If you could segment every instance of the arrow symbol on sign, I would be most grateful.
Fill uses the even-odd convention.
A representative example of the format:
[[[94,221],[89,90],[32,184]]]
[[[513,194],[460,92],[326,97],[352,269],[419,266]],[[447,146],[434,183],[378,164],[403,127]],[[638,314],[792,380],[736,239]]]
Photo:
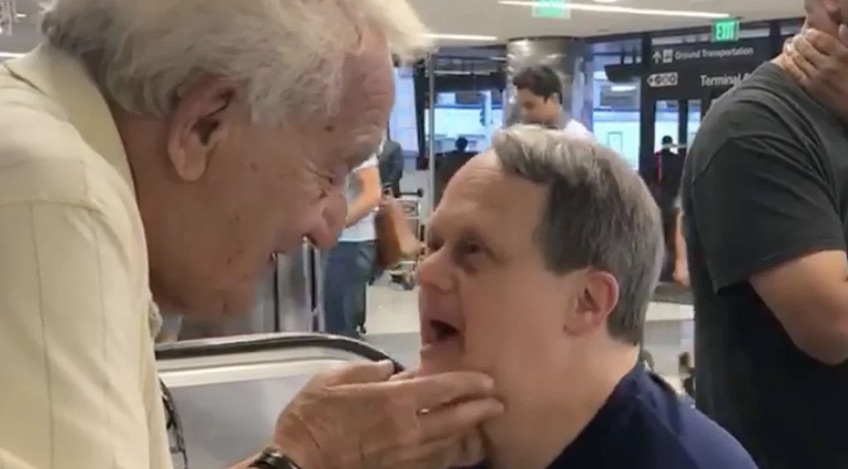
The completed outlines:
[[[658,51],[656,51],[653,55],[653,60],[655,63],[659,63],[662,59],[662,54]]]

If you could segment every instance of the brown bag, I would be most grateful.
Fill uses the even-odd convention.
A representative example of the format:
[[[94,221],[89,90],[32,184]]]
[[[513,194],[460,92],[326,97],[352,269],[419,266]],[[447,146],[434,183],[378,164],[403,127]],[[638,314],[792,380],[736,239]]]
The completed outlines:
[[[377,240],[377,263],[380,268],[385,269],[393,267],[403,260],[413,258],[419,253],[421,245],[419,240],[413,231],[401,204],[393,197],[384,195],[375,218],[375,224]]]

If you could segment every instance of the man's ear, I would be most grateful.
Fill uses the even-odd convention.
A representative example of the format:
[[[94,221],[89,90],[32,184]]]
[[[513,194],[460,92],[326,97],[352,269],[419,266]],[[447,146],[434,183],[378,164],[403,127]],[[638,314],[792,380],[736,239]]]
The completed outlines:
[[[232,106],[236,91],[235,87],[231,82],[216,77],[208,76],[199,80],[192,85],[181,90],[176,98],[173,112],[169,123],[167,147],[169,158],[176,173],[184,181],[195,182],[205,174],[211,157],[218,145],[226,139],[231,126]]]
[[[582,283],[577,295],[575,313],[570,317],[566,326],[571,332],[576,334],[587,333],[605,326],[607,319],[618,303],[619,297],[619,285],[614,276],[607,272],[587,268],[583,273]]]

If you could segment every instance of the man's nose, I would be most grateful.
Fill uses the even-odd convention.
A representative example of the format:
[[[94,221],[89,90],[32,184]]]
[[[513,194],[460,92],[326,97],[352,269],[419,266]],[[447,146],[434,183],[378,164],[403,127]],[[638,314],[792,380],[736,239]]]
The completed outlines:
[[[321,209],[320,214],[307,236],[314,245],[320,249],[328,249],[334,246],[337,242],[341,232],[344,228],[347,212],[347,206],[345,197],[328,197],[328,199]]]
[[[438,250],[428,254],[420,262],[418,269],[418,280],[420,285],[425,288],[427,287],[436,289],[442,291],[447,291],[453,288],[454,282],[454,276],[452,270],[450,261],[444,250]]]

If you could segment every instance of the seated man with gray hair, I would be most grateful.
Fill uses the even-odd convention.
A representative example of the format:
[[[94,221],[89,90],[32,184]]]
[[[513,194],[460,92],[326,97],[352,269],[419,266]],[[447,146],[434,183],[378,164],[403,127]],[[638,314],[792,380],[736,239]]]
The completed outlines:
[[[519,125],[497,134],[492,149],[474,158],[455,175],[430,221],[429,254],[420,266],[421,374],[460,370],[483,371],[494,378],[496,393],[505,405],[505,413],[482,424],[486,462],[480,468],[503,469],[756,469],[750,457],[732,436],[682,400],[670,386],[637,363],[647,308],[658,278],[664,250],[659,210],[641,178],[614,151],[585,139],[570,138],[557,131]]]

